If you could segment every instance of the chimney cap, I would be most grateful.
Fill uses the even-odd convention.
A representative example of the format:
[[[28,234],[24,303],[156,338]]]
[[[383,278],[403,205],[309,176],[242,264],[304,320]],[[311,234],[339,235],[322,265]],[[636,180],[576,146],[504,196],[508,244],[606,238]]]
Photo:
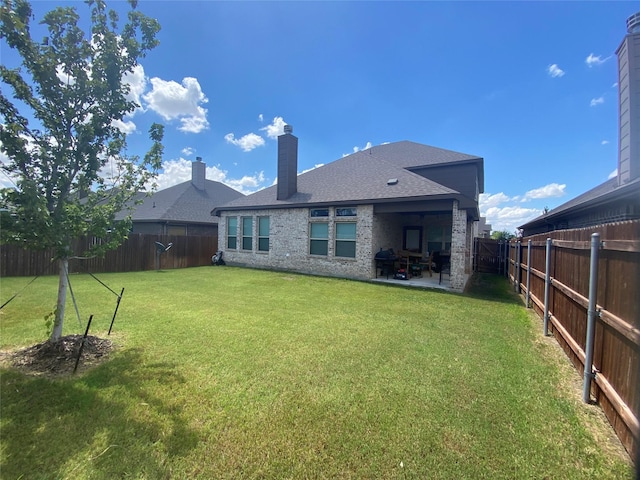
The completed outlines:
[[[284,127],[284,134],[292,134],[293,130],[293,127],[291,125],[287,124],[285,124]]]

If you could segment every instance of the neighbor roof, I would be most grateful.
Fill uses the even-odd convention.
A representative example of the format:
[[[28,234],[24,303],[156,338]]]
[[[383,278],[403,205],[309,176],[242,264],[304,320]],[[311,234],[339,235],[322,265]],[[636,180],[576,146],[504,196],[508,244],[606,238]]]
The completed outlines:
[[[132,214],[132,221],[137,222],[162,221],[217,224],[217,219],[211,217],[210,212],[214,206],[218,206],[244,196],[243,194],[219,182],[208,180],[204,180],[205,190],[199,190],[190,180],[156,192],[148,197],[144,194],[139,194],[137,198],[144,202],[137,206]],[[120,218],[125,214],[121,213]]]
[[[605,182],[551,210],[546,214],[541,215],[522,225],[518,228],[525,229],[530,229],[534,227],[552,222],[559,218],[566,216],[578,211],[629,196],[633,195],[638,196],[640,191],[640,178],[619,187],[617,177],[613,177]]]
[[[405,141],[401,141],[378,146],[352,154],[297,176],[297,193],[284,200],[277,200],[277,185],[232,201],[219,208],[213,209],[212,214],[225,210],[273,207],[278,208],[300,205],[349,202],[358,203],[413,199],[418,200],[427,197],[451,197],[459,192],[410,171],[411,168],[457,163],[482,162],[481,158],[465,154]],[[397,179],[397,183],[387,184],[390,179]]]

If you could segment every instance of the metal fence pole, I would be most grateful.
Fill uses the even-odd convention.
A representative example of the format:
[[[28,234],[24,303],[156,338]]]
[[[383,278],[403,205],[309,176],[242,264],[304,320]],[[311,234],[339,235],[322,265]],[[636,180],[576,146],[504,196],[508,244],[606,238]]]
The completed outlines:
[[[593,363],[594,341],[595,333],[597,298],[598,268],[598,258],[600,242],[598,233],[593,233],[591,237],[590,277],[589,282],[589,296],[585,350],[584,380],[583,393],[583,400],[586,404],[590,402],[590,397],[591,381],[595,376],[592,363]]]
[[[521,243],[519,240],[516,244],[515,267],[515,276],[514,281],[515,279],[514,286],[516,293],[521,293],[520,285],[521,273]]]
[[[532,241],[530,238],[527,243],[527,265],[526,288],[526,307],[529,308],[530,306],[530,289],[531,267],[531,255]]]
[[[548,334],[549,308],[549,297],[551,278],[550,269],[551,271],[551,255],[552,239],[547,237],[546,242],[545,274],[544,306],[543,327],[543,332],[546,337]]]

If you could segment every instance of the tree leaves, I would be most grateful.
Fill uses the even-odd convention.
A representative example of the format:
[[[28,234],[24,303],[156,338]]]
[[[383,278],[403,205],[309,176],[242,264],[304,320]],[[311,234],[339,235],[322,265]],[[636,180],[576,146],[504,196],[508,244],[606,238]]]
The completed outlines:
[[[10,159],[0,167],[15,182],[16,188],[0,190],[0,241],[15,243],[34,249],[55,248],[57,257],[63,260],[74,254],[99,254],[116,247],[127,237],[131,224],[129,217],[115,219],[120,212],[134,207],[136,197],[156,175],[162,160],[163,126],[155,124],[150,129],[151,148],[142,158],[126,154],[126,135],[114,125],[138,106],[127,98],[130,88],[122,79],[138,65],[138,61],[157,45],[156,35],[160,28],[158,22],[137,11],[133,1],[125,23],[120,29],[118,13],[108,9],[104,0],[87,1],[91,22],[90,32],[80,29],[80,16],[75,7],[58,7],[47,13],[41,22],[49,35],[38,41],[33,38],[29,27],[34,15],[27,0],[3,0],[0,4],[0,38],[22,58],[22,67],[12,69],[0,64],[0,81],[10,89],[0,89],[0,149]],[[70,252],[71,239],[85,235],[99,238],[90,252]],[[54,333],[60,329],[64,312],[57,311]],[[111,174],[104,173],[107,166]]]

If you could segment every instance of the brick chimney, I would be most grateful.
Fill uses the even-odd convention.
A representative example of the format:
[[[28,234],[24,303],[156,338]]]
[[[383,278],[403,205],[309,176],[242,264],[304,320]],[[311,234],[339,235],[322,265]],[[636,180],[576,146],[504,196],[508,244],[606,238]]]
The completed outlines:
[[[627,33],[617,50],[619,77],[618,83],[619,101],[619,146],[618,169],[618,186],[622,186],[640,177],[640,11],[628,18],[626,22],[627,26]]]
[[[191,181],[194,186],[199,190],[205,190],[206,166],[202,161],[202,157],[196,157],[196,161],[192,162],[192,176]]]
[[[292,135],[292,126],[284,125],[284,135],[278,136],[278,144],[277,197],[278,200],[285,200],[289,198],[297,192],[297,167],[298,145],[298,138]]]

